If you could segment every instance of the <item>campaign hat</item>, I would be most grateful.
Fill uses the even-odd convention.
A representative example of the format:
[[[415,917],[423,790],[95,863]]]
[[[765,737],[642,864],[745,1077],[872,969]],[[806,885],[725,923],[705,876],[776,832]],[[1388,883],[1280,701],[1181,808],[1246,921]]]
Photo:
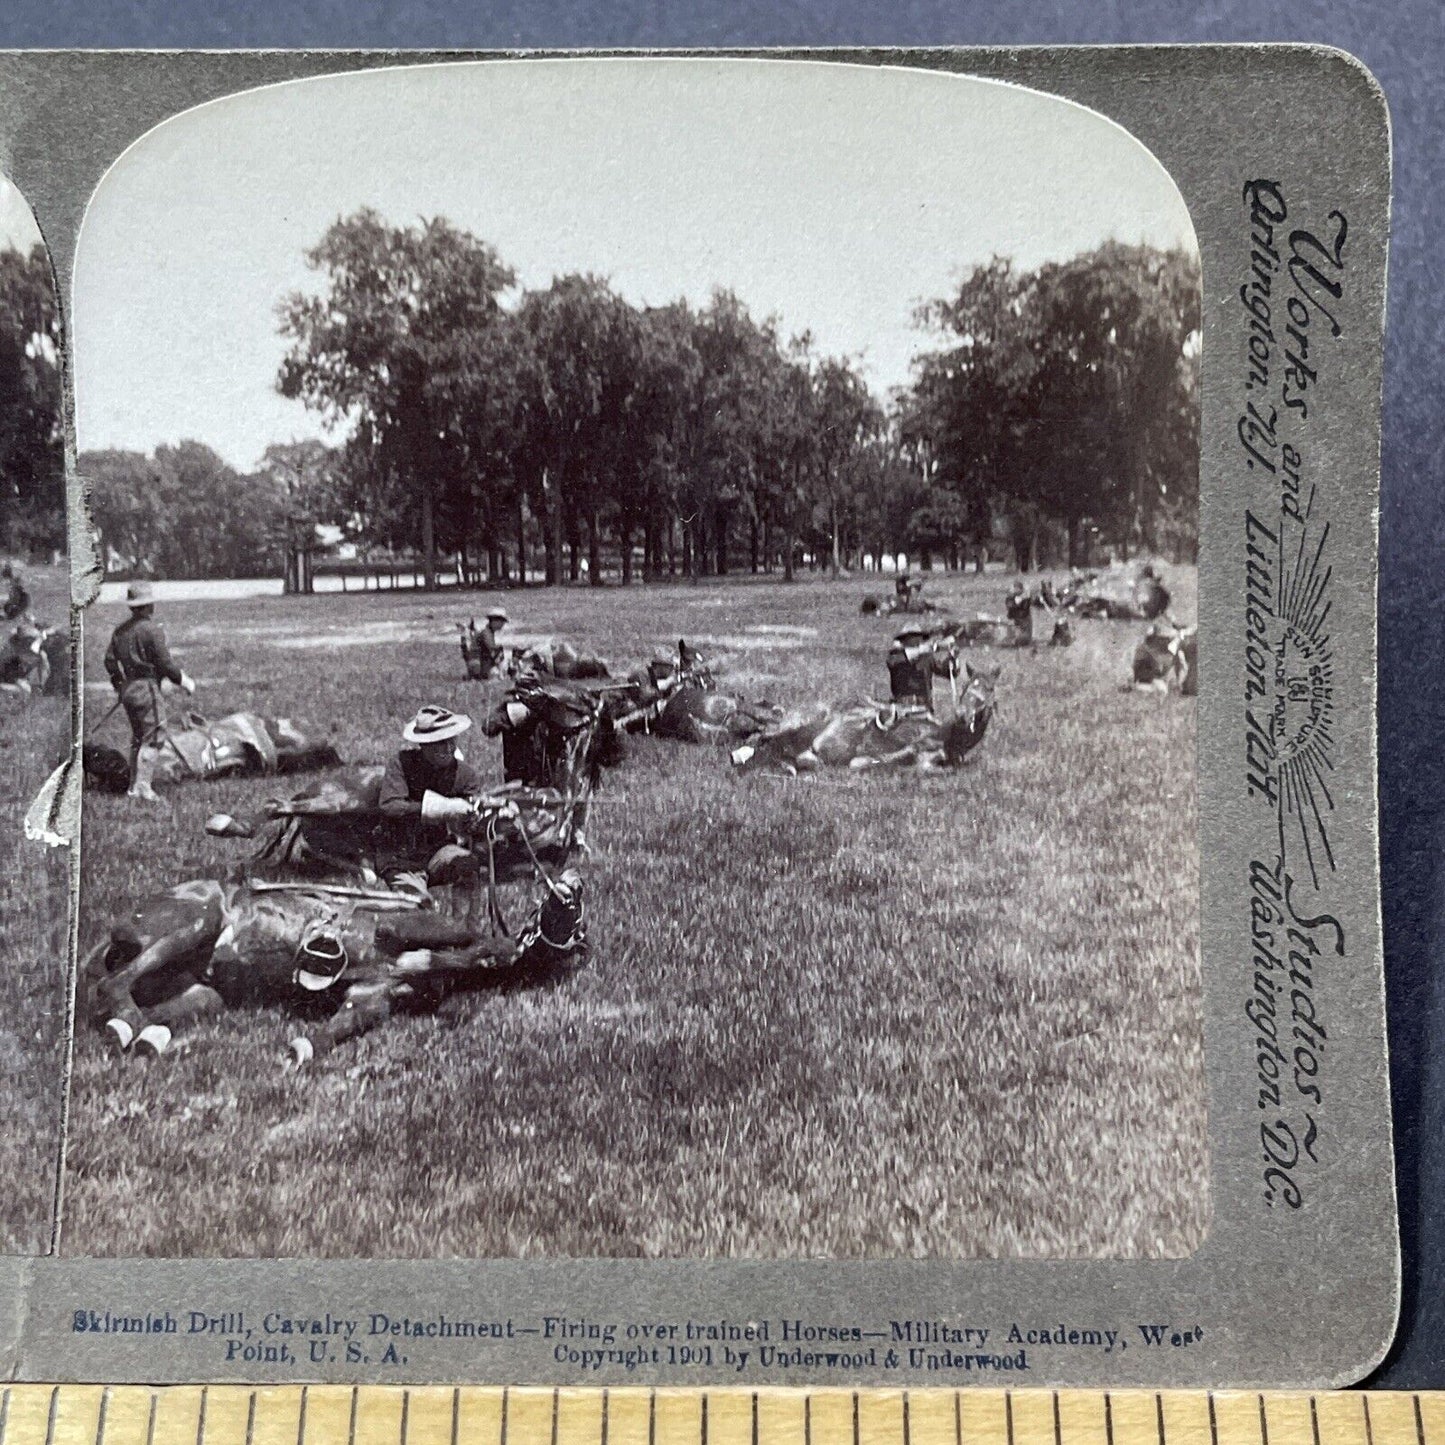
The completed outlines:
[[[422,707],[403,730],[404,741],[420,744],[447,741],[457,737],[466,732],[472,725],[471,719],[463,714],[455,713],[441,706],[431,704]]]

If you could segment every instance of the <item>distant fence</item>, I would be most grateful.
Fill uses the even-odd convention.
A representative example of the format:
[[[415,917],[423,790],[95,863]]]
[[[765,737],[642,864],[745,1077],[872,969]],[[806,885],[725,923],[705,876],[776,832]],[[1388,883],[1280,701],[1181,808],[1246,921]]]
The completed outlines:
[[[326,560],[315,560],[309,571],[312,590],[327,591],[416,589],[425,585],[425,573],[412,561]],[[459,582],[454,570],[438,566],[437,583],[439,587],[458,586]]]

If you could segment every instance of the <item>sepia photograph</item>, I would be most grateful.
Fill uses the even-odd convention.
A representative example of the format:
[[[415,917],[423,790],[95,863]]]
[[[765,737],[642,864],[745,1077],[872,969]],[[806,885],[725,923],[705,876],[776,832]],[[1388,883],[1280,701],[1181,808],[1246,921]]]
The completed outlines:
[[[316,1258],[1183,1259],[1205,1242],[1209,1221],[1196,773],[1201,317],[1199,246],[1178,186],[1145,146],[1105,116],[1051,95],[972,77],[837,63],[637,58],[438,64],[296,81],[215,100],[150,130],[113,164],[89,205],[74,262],[77,471],[106,578],[85,616],[84,846],[60,1251],[71,1256]],[[58,498],[53,412],[7,446],[1,544],[42,659],[64,594],[62,532],[33,497]],[[53,373],[53,295],[38,238],[1,254],[4,364],[31,390]],[[15,811],[54,765],[65,664],[2,697]],[[33,935],[0,1035],[44,1113],[45,989],[63,954],[5,910]],[[40,300],[27,334],[10,321],[28,266]]]
[[[71,734],[70,591],[66,551],[66,521],[62,423],[61,330],[50,258],[25,199],[0,175],[0,630],[0,954],[6,962],[0,981],[0,1091],[8,1105],[0,1119],[0,1175],[7,1183],[0,1205],[0,1254],[45,1253],[51,1240],[59,1158],[66,1034],[69,851],[26,836],[25,815],[45,782],[69,755]]]

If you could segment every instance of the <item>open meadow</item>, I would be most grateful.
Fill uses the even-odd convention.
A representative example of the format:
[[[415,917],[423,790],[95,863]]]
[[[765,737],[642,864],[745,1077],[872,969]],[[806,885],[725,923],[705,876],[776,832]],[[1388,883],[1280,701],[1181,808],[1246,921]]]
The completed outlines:
[[[23,815],[44,781],[65,758],[70,742],[70,701],[68,695],[22,697],[0,693],[0,981],[0,1094],[6,1106],[0,1113],[0,1253],[42,1253],[50,1242],[58,1163],[64,1079],[69,850],[48,848],[24,838]],[[65,568],[24,568],[36,616],[43,624],[67,624],[70,586]]]
[[[996,719],[964,769],[942,776],[828,774],[791,780],[733,773],[724,752],[642,737],[602,783],[589,829],[590,962],[561,981],[460,994],[434,1014],[402,1017],[300,1073],[283,1069],[291,1023],[280,1010],[239,1012],[188,1031],[186,1051],[151,1062],[111,1057],[82,1022],[73,1075],[62,1247],[69,1255],[963,1257],[1182,1256],[1201,1242],[1208,1218],[1193,701],[1121,690],[1141,625],[1080,621],[1073,648],[977,654],[1003,666]],[[382,762],[417,705],[431,700],[480,716],[501,687],[465,681],[454,623],[484,612],[493,595],[385,593],[164,603],[157,612],[208,716],[243,708],[327,724],[348,762]],[[689,638],[715,663],[721,687],[788,705],[887,693],[883,654],[896,622],[859,615],[859,599],[888,579],[752,581],[508,592],[512,642],[560,635],[624,668]],[[178,786],[156,807],[91,795],[84,815],[82,950],[141,894],[239,862],[245,845],[204,836],[209,813],[247,809],[279,789],[274,778]],[[88,722],[109,704],[100,658],[123,609],[107,604],[86,616]],[[929,597],[997,612],[1010,579],[996,575],[929,579]],[[1196,617],[1193,569],[1168,568],[1179,620]],[[473,731],[467,756],[500,779],[499,745]]]

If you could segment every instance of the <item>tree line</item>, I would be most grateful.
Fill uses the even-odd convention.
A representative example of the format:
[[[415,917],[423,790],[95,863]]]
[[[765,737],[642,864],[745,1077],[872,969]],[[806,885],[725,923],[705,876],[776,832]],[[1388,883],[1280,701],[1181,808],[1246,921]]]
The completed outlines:
[[[776,317],[755,318],[737,295],[718,289],[705,304],[632,305],[599,276],[573,273],[526,291],[491,245],[441,219],[397,228],[365,209],[332,225],[307,257],[319,285],[281,301],[277,321],[287,345],[276,386],[320,416],[336,441],[271,446],[256,472],[240,476],[200,443],[82,457],[96,523],[110,556],[126,567],[171,575],[275,575],[283,549],[329,525],[367,554],[418,557],[430,584],[446,556],[467,580],[690,577],[826,566],[834,572],[896,554],[957,565],[1003,550],[1021,567],[1084,559],[1092,548],[1192,556],[1197,545],[1199,272],[1194,257],[1116,243],[1026,272],[998,258],[917,311],[921,342],[910,384],[884,399],[873,395],[855,359],[820,354],[809,335],[785,336]]]
[[[12,246],[0,251],[0,550],[12,553],[45,555],[65,547],[65,491],[62,419],[61,326],[48,254],[38,242],[26,253]]]

